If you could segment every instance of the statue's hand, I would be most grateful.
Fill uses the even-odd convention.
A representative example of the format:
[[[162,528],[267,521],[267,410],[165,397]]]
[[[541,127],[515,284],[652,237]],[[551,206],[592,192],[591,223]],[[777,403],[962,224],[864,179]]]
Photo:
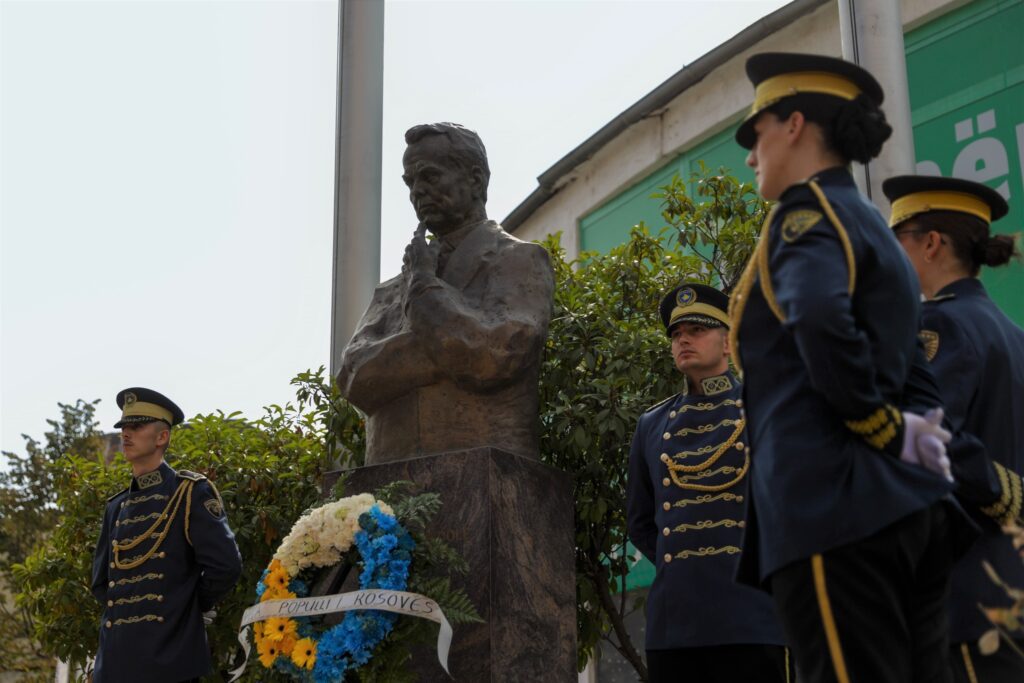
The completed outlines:
[[[425,238],[426,227],[422,222],[417,228],[410,243],[406,248],[403,260],[403,272],[413,275],[436,275],[438,267],[438,257],[440,249],[438,243],[428,244]]]

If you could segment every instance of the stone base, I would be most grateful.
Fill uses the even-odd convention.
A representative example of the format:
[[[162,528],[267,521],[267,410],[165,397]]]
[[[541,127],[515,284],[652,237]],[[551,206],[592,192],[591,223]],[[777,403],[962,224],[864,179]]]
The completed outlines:
[[[443,504],[427,532],[450,543],[467,560],[470,570],[464,586],[485,623],[455,626],[449,665],[454,680],[460,683],[517,683],[570,682],[576,680],[576,643],[574,525],[571,476],[536,461],[492,448],[477,448],[358,468],[350,473],[345,495],[369,492],[396,480],[411,480],[424,490],[438,492]],[[416,654],[413,665],[423,681],[449,681],[432,650]],[[325,474],[323,489],[329,491],[342,472]]]

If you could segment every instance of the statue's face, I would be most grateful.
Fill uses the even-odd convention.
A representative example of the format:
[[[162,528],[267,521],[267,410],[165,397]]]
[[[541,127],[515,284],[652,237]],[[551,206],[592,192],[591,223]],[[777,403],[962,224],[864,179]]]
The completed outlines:
[[[411,202],[420,221],[435,234],[443,234],[456,230],[474,219],[478,208],[482,205],[475,188],[478,181],[472,174],[465,172],[449,158],[449,143],[443,135],[430,135],[408,146],[403,159],[404,170],[403,179],[409,189]]]

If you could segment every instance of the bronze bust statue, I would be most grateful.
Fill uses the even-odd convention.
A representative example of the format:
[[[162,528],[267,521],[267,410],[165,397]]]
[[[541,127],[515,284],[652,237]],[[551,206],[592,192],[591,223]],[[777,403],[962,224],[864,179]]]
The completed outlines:
[[[541,246],[516,239],[487,217],[485,209],[489,171],[484,145],[476,133],[454,123],[418,125],[407,131],[403,176],[420,223],[406,249],[402,274],[377,286],[370,304],[343,355],[338,381],[342,393],[367,415],[367,465],[488,445],[535,459],[538,455],[537,417],[538,413],[537,383],[541,354],[550,318],[553,276],[547,253]],[[429,243],[426,238],[427,229],[436,237]]]

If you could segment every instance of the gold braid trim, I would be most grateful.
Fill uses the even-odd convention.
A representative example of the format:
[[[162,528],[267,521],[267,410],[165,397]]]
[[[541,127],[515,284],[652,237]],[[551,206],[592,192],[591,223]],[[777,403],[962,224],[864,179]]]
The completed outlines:
[[[182,501],[187,495],[189,499],[194,482],[190,480],[183,480],[170,499],[159,519],[143,534],[135,538],[132,542],[123,544],[117,542],[113,543],[114,564],[117,569],[124,570],[132,569],[141,565],[155,554],[166,538]],[[153,544],[146,553],[121,561],[120,552],[130,550],[138,546],[142,541],[153,537],[155,534],[156,538]],[[157,529],[163,523],[163,529],[157,533]],[[168,513],[167,511],[173,504],[173,509]],[[186,514],[186,528],[188,523]]]
[[[674,503],[673,507],[685,508],[689,505],[696,505],[714,502],[719,500],[740,503],[744,502],[744,496],[728,492],[723,492],[715,495],[709,494],[700,495],[693,499],[682,499]]]
[[[726,452],[733,446],[745,428],[745,419],[740,419],[732,422],[735,426],[734,431],[730,437],[718,447],[714,454],[702,463],[695,465],[684,465],[673,463],[665,463],[670,472],[699,472],[707,469],[715,463]],[[699,451],[693,451],[694,455],[699,454]]]
[[[778,320],[782,323],[786,322],[786,317],[778,303],[774,291],[770,275],[769,266],[769,247],[770,233],[766,233],[763,238],[766,247],[756,250],[758,273],[763,295],[770,309]]]
[[[848,269],[848,295],[852,296],[855,290],[856,276],[856,263],[851,243],[847,232],[833,209],[826,196],[817,183],[812,180],[807,184],[816,196],[830,221],[836,229],[846,257]]]
[[[695,524],[682,523],[673,529],[674,532],[684,533],[689,530],[702,530],[715,528],[723,526],[727,528],[745,528],[745,522],[741,520],[723,519],[718,521],[710,520],[706,520],[700,521]]]
[[[730,481],[723,484],[713,485],[706,485],[689,483],[682,478],[674,471],[670,468],[670,474],[673,482],[681,488],[689,490],[716,492],[730,488],[743,479],[749,468],[749,455],[745,455],[742,467],[735,471],[737,472],[736,477]]]
[[[708,546],[710,547],[702,547],[697,550],[684,550],[676,554],[674,558],[681,559],[687,559],[691,557],[699,557],[712,556],[722,554],[734,555],[740,552],[740,548],[729,545],[728,546],[718,547]]]
[[[743,423],[743,419],[730,419],[728,418],[714,424],[707,424],[696,427],[687,427],[675,432],[675,436],[683,437],[689,434],[704,434],[718,429],[723,426],[729,426]]]
[[[688,404],[681,407],[677,412],[677,414],[681,414],[690,410],[703,411],[708,411],[727,406],[735,406],[737,402],[733,399],[727,399],[719,403],[703,402],[692,404]]]
[[[114,605],[126,605],[133,604],[145,601],[155,601],[162,602],[164,596],[150,593],[143,595],[137,595],[124,598],[120,598],[114,601]]]
[[[113,626],[122,625],[126,625],[153,621],[162,622],[165,620],[162,616],[147,614],[147,615],[127,617],[128,618],[120,618],[112,622]]]
[[[1000,499],[991,505],[980,508],[982,512],[1000,524],[1005,525],[1019,521],[1021,517],[1021,511],[1024,504],[1024,486],[1020,476],[998,463],[993,463],[994,468],[998,475],[1001,491]]]
[[[849,420],[845,422],[846,426],[852,431],[861,435],[867,435],[879,430],[887,423],[889,416],[884,406],[879,408],[867,418],[860,420]]]
[[[690,451],[681,451],[676,453],[671,457],[681,459],[685,459],[689,457],[704,455],[713,451],[716,449],[716,445],[709,445]]]
[[[193,545],[190,536],[190,514],[192,507],[191,500],[192,502],[192,493],[194,482],[187,487],[186,507],[184,515],[185,535],[186,539],[190,546]]]
[[[148,495],[145,495],[130,499],[125,502],[125,506],[146,502],[150,500],[167,500],[168,496],[161,494],[152,494]]]
[[[738,471],[737,467],[727,465],[714,469],[709,469],[686,475],[681,475],[681,480],[685,482],[689,482],[697,480],[709,478],[722,474],[732,474]]]
[[[125,526],[143,522],[152,519],[159,519],[162,512],[154,512],[149,514],[133,517],[119,521],[118,526]]]
[[[141,582],[142,581],[149,580],[164,579],[164,573],[146,573],[146,574],[120,579],[115,582],[115,585],[122,586]]]
[[[766,238],[772,221],[778,209],[778,204],[771,208],[763,224],[755,250],[748,262],[738,283],[730,298],[728,309],[728,316],[732,323],[729,329],[729,338],[732,360],[734,366],[738,373],[742,374],[742,368],[740,360],[739,331],[744,310],[752,290],[757,271],[758,252],[765,248]]]

